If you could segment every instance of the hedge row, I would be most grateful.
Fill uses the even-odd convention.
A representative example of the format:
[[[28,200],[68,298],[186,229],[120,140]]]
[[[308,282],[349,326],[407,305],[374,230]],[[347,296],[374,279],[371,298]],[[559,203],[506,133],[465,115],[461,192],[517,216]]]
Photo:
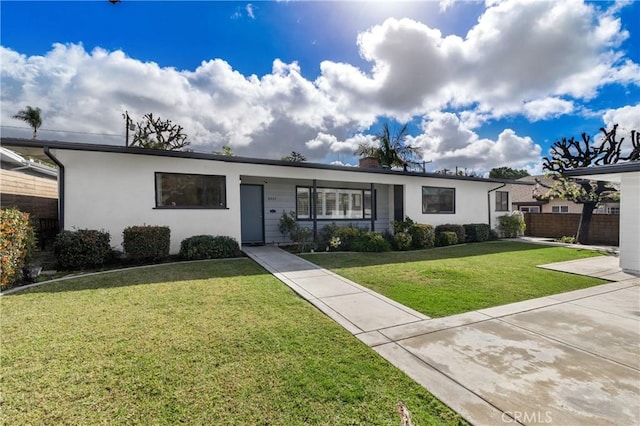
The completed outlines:
[[[99,267],[115,260],[118,254],[110,247],[110,236],[108,232],[86,229],[71,231],[63,231],[58,234],[54,243],[54,251],[59,269],[66,270],[75,270]],[[126,227],[123,232],[123,245],[125,259],[135,263],[145,263],[161,261],[169,257],[170,243],[170,228],[163,226],[149,226],[145,225]],[[181,243],[180,257],[187,260],[223,258],[236,257],[240,255],[240,247],[236,240],[230,237],[222,236],[199,235],[185,239]]]
[[[363,251],[375,252],[380,251],[387,251],[391,249],[402,251],[431,248],[435,246],[445,246],[467,242],[482,242],[491,239],[497,239],[497,234],[491,230],[488,224],[467,224],[463,225],[451,224],[445,224],[434,227],[430,225],[417,223],[409,218],[403,221],[396,221],[392,223],[393,233],[387,232],[380,234],[353,225],[341,227],[334,223],[326,225],[319,232],[317,246],[318,250]]]

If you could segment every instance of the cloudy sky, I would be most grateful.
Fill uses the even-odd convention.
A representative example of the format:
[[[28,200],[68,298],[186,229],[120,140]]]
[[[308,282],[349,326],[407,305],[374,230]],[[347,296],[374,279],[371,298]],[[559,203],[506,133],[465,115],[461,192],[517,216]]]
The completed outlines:
[[[563,136],[596,135],[599,127],[619,123],[624,132],[640,127],[640,2],[488,0],[484,2],[445,0],[438,2],[290,1],[268,2],[166,2],[122,0],[118,5],[104,0],[62,2],[6,1],[0,2],[1,123],[3,136],[31,137],[25,124],[10,117],[26,105],[41,107],[44,120],[39,139],[124,145],[124,110],[137,122],[148,111],[183,126],[195,151],[210,152],[228,144],[238,155],[277,159],[293,150],[303,153],[311,161],[356,164],[353,152],[359,143],[369,141],[385,121],[393,128],[409,122],[411,133],[408,142],[419,147],[430,171],[458,167],[486,173],[491,167],[508,166],[538,172],[551,143]]]

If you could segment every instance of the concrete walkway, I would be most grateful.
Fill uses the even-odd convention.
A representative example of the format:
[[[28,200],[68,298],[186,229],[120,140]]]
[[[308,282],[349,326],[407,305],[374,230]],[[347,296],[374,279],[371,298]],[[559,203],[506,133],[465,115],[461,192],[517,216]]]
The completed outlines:
[[[617,258],[600,257],[542,266],[546,268],[604,277],[615,282],[585,289],[437,319],[431,319],[348,280],[277,248],[268,246],[244,248],[246,253],[300,295],[337,322],[473,424],[483,425],[512,424],[588,425],[593,424],[640,425],[640,279],[621,273],[617,267]]]

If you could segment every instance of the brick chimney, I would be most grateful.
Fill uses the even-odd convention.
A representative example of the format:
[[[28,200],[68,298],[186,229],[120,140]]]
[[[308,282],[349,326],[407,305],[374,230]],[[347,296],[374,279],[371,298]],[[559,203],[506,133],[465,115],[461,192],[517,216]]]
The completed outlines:
[[[380,166],[379,160],[375,158],[371,157],[364,157],[359,160],[359,168],[379,168]]]

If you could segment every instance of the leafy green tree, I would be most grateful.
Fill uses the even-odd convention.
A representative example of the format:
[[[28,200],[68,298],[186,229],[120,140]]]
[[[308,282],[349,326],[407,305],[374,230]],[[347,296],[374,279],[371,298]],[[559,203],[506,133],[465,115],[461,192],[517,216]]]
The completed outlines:
[[[173,123],[169,120],[164,121],[159,118],[154,118],[151,112],[143,116],[143,121],[136,124],[136,128],[133,140],[130,146],[154,149],[171,150],[179,150],[191,144],[187,140],[187,135],[182,133],[183,127]]]
[[[361,143],[355,153],[357,155],[363,158],[369,157],[377,159],[381,166],[406,168],[409,164],[416,164],[416,157],[419,151],[417,147],[414,147],[405,143],[406,138],[408,134],[408,127],[405,123],[395,134],[391,133],[388,123],[384,123],[381,132],[376,135],[374,139],[378,144]]]
[[[524,169],[513,169],[509,167],[499,167],[491,169],[489,176],[491,178],[497,179],[514,180],[531,175]]]
[[[611,130],[601,129],[603,139],[599,142],[591,143],[591,137],[583,133],[582,140],[577,140],[572,136],[569,140],[565,137],[553,144],[551,150],[551,156],[543,159],[543,169],[547,171],[554,181],[553,185],[548,185],[536,179],[538,185],[548,191],[544,192],[538,189],[534,191],[534,196],[539,199],[546,200],[556,198],[560,198],[582,204],[581,218],[576,237],[576,241],[583,244],[589,244],[589,229],[593,212],[599,202],[617,192],[617,188],[604,181],[592,181],[584,179],[569,179],[562,176],[565,171],[576,168],[612,164],[627,161],[640,161],[640,133],[636,130],[631,130],[630,135],[631,149],[623,151],[624,137],[618,139],[617,132],[618,127],[616,123]]]
[[[307,161],[307,157],[302,154],[295,151],[290,151],[292,152],[288,155],[281,158],[282,161],[297,162],[303,162]]]
[[[19,111],[13,118],[26,122],[33,130],[33,139],[37,139],[37,130],[42,124],[41,109],[37,107],[33,108],[30,106],[26,106],[26,108]]]
[[[230,146],[224,145],[221,151],[213,151],[213,154],[227,156],[235,156],[235,154]]]

